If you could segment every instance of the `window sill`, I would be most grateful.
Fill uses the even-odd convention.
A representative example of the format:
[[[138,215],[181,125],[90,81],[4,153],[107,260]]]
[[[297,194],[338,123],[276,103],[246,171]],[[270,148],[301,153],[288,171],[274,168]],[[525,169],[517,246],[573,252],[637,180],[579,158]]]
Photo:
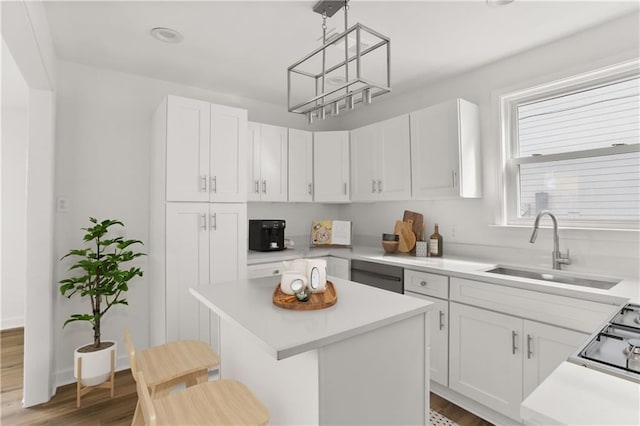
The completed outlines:
[[[563,226],[559,225],[558,229],[563,231],[596,232],[611,232],[634,233],[640,233],[640,229],[636,228],[626,228],[604,227],[571,226]],[[533,229],[532,223],[530,224],[493,224],[487,225],[491,228],[504,229]],[[552,229],[552,226],[544,225],[540,225],[539,228],[546,229]]]

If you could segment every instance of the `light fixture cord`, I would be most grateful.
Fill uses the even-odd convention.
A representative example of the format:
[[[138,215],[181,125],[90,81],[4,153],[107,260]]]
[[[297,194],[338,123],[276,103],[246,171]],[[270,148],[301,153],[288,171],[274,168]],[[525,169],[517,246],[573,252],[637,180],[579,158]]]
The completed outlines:
[[[348,43],[348,36],[346,32],[348,28],[348,15],[349,3],[348,5],[349,0],[345,0],[344,7],[344,20],[345,42],[345,82],[349,82],[349,64]],[[349,86],[346,86],[346,93],[349,94]],[[346,104],[345,107],[346,109]]]
[[[325,92],[325,85],[326,63],[326,51],[324,48],[322,51],[322,80],[321,85],[323,95]],[[322,16],[323,21],[322,22],[323,43],[323,47],[326,42],[326,28],[327,28],[326,24],[327,16],[326,11],[323,11]],[[321,103],[324,104],[325,98],[324,100],[324,96],[321,100]]]

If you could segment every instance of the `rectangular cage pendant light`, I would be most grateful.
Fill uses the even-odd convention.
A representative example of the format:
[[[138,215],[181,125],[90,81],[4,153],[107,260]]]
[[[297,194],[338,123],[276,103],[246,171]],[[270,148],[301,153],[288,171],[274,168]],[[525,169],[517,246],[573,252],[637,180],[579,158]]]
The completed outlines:
[[[323,15],[323,45],[289,67],[287,74],[287,95],[289,112],[305,114],[310,124],[315,119],[324,119],[327,113],[335,117],[342,111],[354,109],[358,104],[370,104],[373,98],[391,91],[390,76],[390,39],[383,35],[359,23],[348,28],[348,1],[325,1],[316,4],[313,10]],[[326,18],[331,16],[344,6],[344,32],[326,37]]]

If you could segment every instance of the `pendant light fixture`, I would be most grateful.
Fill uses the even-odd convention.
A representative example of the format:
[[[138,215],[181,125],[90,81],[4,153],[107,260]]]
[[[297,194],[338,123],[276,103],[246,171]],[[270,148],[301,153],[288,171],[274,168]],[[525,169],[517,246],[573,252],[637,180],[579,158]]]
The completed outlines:
[[[359,23],[349,27],[348,22],[349,0],[330,1],[322,0],[313,7],[313,11],[322,15],[322,45],[289,67],[287,73],[287,95],[289,112],[305,114],[310,125],[316,119],[325,119],[328,110],[330,116],[338,116],[341,110],[346,111],[353,110],[357,104],[366,105],[371,104],[374,98],[391,91],[390,76],[390,39],[383,35]],[[344,8],[344,32],[327,37],[326,20],[340,10]]]

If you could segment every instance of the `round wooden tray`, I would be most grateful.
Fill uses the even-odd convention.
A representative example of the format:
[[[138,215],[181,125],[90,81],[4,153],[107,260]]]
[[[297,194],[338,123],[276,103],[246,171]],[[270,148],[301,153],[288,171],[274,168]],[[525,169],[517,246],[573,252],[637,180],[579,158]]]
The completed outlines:
[[[298,301],[295,295],[288,295],[282,292],[280,288],[280,284],[279,282],[273,294],[272,300],[274,305],[285,309],[296,310],[317,310],[327,308],[337,303],[337,294],[334,286],[331,281],[327,281],[326,290],[322,293],[311,293],[309,300],[305,302]]]

